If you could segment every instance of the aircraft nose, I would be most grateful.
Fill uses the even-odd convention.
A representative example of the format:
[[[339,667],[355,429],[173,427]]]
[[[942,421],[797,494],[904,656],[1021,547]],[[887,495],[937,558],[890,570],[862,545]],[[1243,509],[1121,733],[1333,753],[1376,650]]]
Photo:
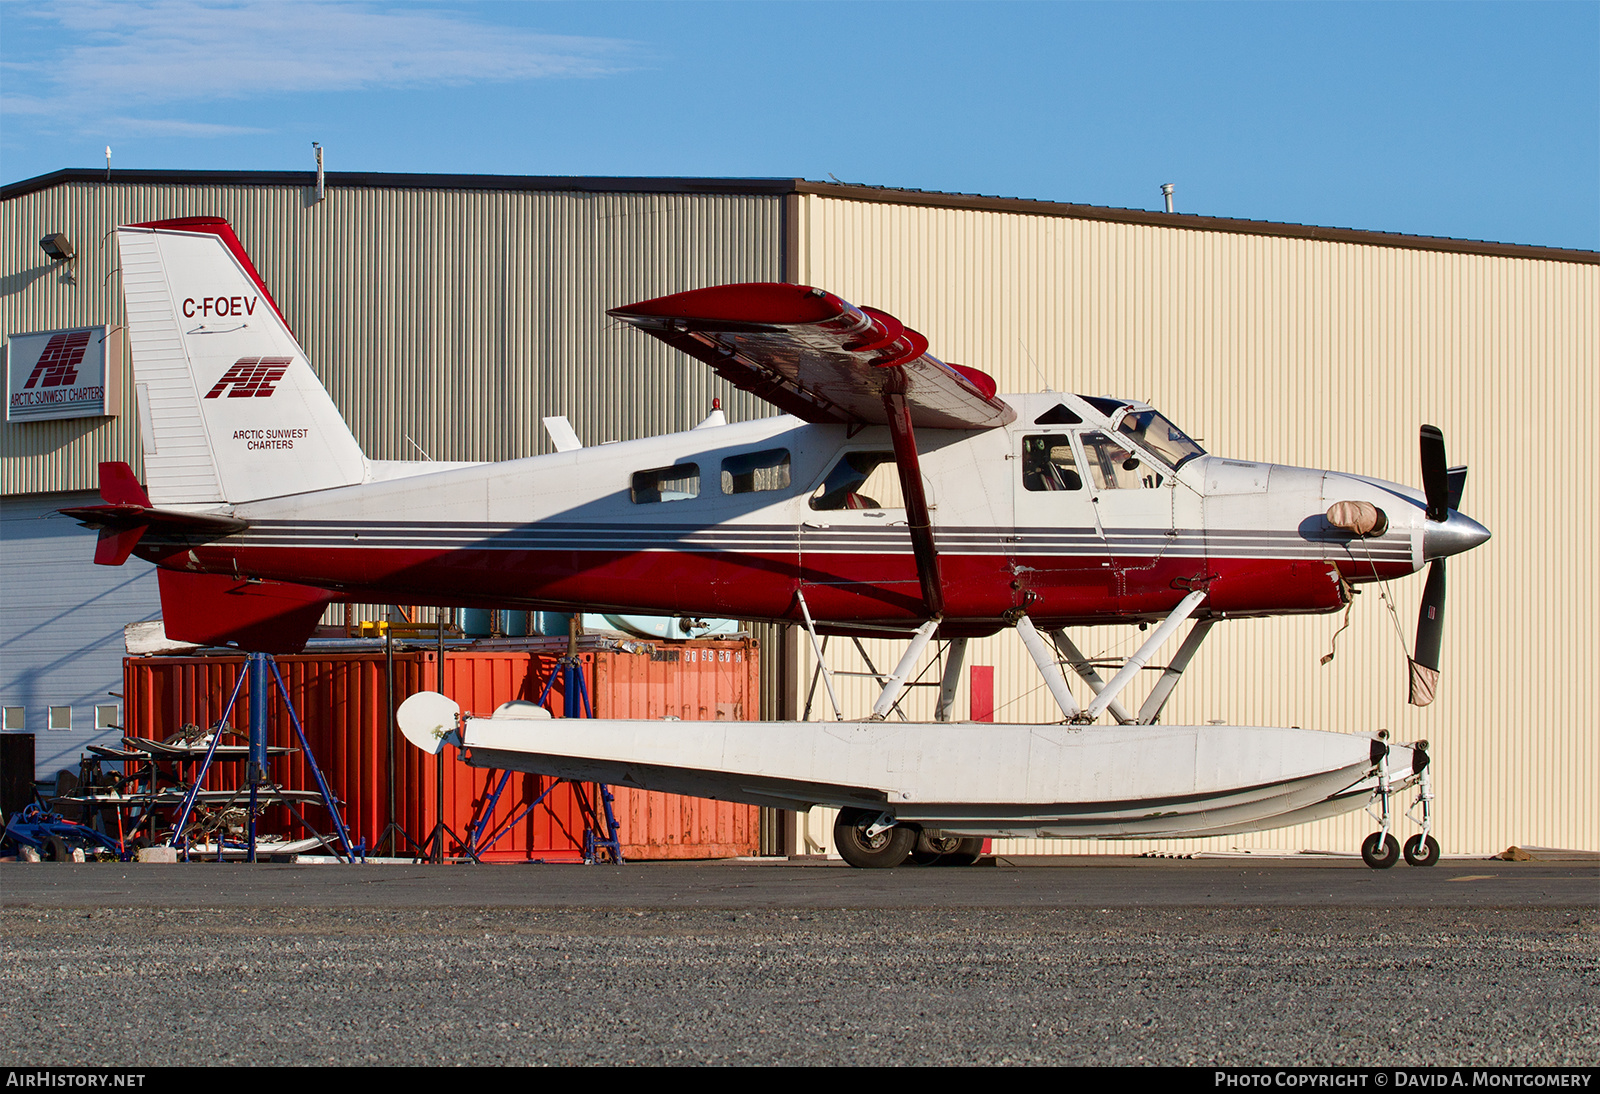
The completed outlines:
[[[1428,561],[1462,553],[1475,547],[1491,538],[1491,532],[1478,522],[1454,510],[1449,510],[1446,520],[1442,522],[1424,521],[1424,536],[1423,549],[1424,559]]]

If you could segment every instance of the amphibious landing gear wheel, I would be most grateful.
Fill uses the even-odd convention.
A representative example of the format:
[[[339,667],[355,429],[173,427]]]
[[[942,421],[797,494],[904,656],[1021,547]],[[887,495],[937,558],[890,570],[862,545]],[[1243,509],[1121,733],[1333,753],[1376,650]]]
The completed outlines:
[[[1440,857],[1440,848],[1438,842],[1431,836],[1424,838],[1419,834],[1409,838],[1404,846],[1403,854],[1408,865],[1416,867],[1426,867],[1435,865]]]
[[[1361,844],[1361,855],[1365,863],[1372,869],[1387,869],[1395,865],[1400,856],[1400,845],[1392,835],[1386,837],[1380,833],[1372,833]]]
[[[942,833],[923,830],[918,835],[914,848],[908,857],[911,863],[920,866],[943,865],[949,857],[958,851],[962,842],[960,838]]]
[[[884,830],[874,835],[868,835],[868,831],[880,814],[874,811],[855,809],[841,809],[834,827],[835,844],[842,858],[854,868],[887,868],[900,865],[911,853],[917,842],[918,832],[908,827],[896,826]]]

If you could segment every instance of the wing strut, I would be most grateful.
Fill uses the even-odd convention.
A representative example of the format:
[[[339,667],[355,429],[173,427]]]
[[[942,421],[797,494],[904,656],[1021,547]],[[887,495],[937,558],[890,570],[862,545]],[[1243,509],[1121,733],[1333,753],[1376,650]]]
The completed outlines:
[[[909,529],[924,601],[931,618],[943,617],[945,607],[940,564],[932,532],[909,407],[904,394],[885,392],[883,401],[907,510]]]

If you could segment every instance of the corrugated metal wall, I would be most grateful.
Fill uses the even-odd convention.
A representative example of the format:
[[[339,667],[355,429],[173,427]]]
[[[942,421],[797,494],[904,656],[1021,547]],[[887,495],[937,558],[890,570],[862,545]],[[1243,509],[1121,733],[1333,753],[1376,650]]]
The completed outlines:
[[[92,565],[96,537],[54,511],[67,506],[99,504],[98,494],[40,494],[0,501],[0,682],[0,706],[24,708],[24,730],[35,735],[36,776],[48,779],[63,768],[75,770],[84,746],[116,739],[119,733],[97,726],[97,708],[111,706],[119,713],[109,720],[120,725],[123,624],[159,615],[155,567],[136,558],[120,569]],[[68,707],[71,713],[52,724],[50,708]]]
[[[801,199],[799,279],[888,311],[929,336],[934,354],[994,373],[1002,391],[1052,389],[1147,398],[1217,454],[1357,472],[1419,484],[1417,426],[1428,421],[1444,428],[1451,462],[1472,465],[1462,508],[1496,533],[1490,544],[1450,562],[1443,695],[1430,709],[1407,707],[1404,656],[1412,640],[1423,575],[1390,585],[1399,634],[1374,586],[1358,598],[1334,662],[1318,667],[1342,616],[1223,623],[1214,631],[1167,710],[1166,722],[1227,721],[1349,731],[1388,728],[1401,740],[1427,738],[1437,746],[1440,837],[1446,852],[1494,852],[1512,844],[1600,849],[1600,743],[1595,732],[1594,613],[1600,602],[1593,551],[1600,527],[1596,465],[1585,447],[1564,443],[1600,413],[1600,268],[1593,264],[1498,257],[991,212],[870,203],[807,195]],[[968,663],[996,665],[997,718],[1030,721],[1059,717],[1014,634],[973,643]],[[1288,847],[1353,851],[1372,824],[1359,815],[1303,828],[1194,844],[1097,844],[1092,847]],[[1126,654],[1137,632],[1128,627],[1076,636],[1085,652]],[[855,713],[867,709],[867,684],[847,683]],[[1084,847],[1043,841],[1001,848],[1034,851]],[[881,669],[896,661],[889,646],[867,644]],[[928,716],[932,695],[913,699]]]
[[[321,204],[309,190],[293,186],[108,184],[71,182],[0,202],[0,325],[5,333],[124,321],[113,226],[196,214],[229,219],[368,456],[384,459],[499,460],[550,451],[539,418],[566,413],[587,444],[690,428],[720,395],[732,421],[767,415],[772,408],[728,386],[659,343],[605,318],[608,307],[708,284],[781,279],[782,198],[762,195],[350,188],[330,186]],[[126,460],[141,469],[132,411],[132,384],[125,384],[120,418],[3,425],[0,494],[93,488],[100,460]],[[64,231],[80,253],[69,273],[45,260],[38,239]]]

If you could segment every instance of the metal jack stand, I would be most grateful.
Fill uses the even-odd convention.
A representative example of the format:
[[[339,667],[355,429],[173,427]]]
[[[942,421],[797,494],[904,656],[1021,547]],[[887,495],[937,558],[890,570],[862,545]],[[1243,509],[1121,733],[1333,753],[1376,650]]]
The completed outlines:
[[[585,864],[595,864],[603,853],[614,864],[623,864],[619,834],[612,806],[614,798],[606,785],[596,783],[598,802],[592,802],[583,791],[581,784],[575,784],[576,798],[585,821],[583,856]],[[562,680],[564,699],[564,717],[594,717],[581,662],[576,651],[577,620],[569,633],[568,655],[560,660],[558,670]],[[558,674],[553,672],[540,696],[539,705],[544,705]]]
[[[268,779],[268,748],[267,744],[269,671],[287,710],[304,756],[317,785],[322,802],[332,819],[347,861],[354,861],[355,854],[337,804],[315,759],[282,677],[272,657],[264,653],[248,653],[246,671],[240,674],[222,715],[213,728],[211,741],[186,795],[175,823],[171,846],[177,848],[184,839],[185,826],[199,796],[222,736],[221,727],[227,724],[246,679],[250,681],[249,751],[245,778],[249,788],[247,862],[256,862],[256,820],[262,804],[261,798],[264,788],[270,798],[284,805],[306,829],[323,838],[289,799],[281,794],[282,788]],[[222,858],[222,841],[219,834],[217,842],[218,858]]]
[[[594,864],[603,853],[615,864],[623,863],[618,827],[613,810],[613,796],[605,784],[597,784],[597,801],[591,801],[580,784],[574,783],[576,800],[584,820],[583,859],[586,864]],[[575,631],[569,643],[569,654],[562,658],[546,683],[537,701],[541,707],[545,704],[558,677],[562,680],[564,700],[564,717],[594,717],[581,662],[576,653]],[[468,852],[476,860],[479,853],[497,840],[541,804],[562,780],[555,780],[531,803],[497,828],[485,844],[484,837],[498,801],[509,780],[511,772],[502,770],[494,790],[482,808],[481,819],[469,828]]]

